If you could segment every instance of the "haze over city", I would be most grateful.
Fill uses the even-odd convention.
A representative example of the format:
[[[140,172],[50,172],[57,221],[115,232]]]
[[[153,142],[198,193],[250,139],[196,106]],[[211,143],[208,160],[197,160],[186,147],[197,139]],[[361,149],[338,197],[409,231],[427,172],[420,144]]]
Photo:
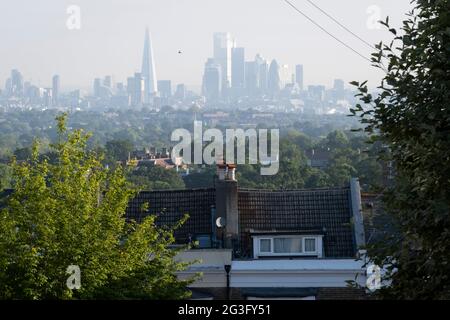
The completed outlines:
[[[230,32],[238,47],[245,47],[245,60],[253,60],[257,53],[269,61],[276,59],[282,65],[287,64],[293,73],[296,64],[304,64],[304,85],[321,84],[331,87],[334,78],[343,78],[345,82],[368,79],[373,86],[377,85],[382,74],[370,66],[368,62],[330,37],[283,1],[236,1],[198,0],[108,1],[53,1],[47,0],[36,2],[19,0],[0,3],[0,30],[2,37],[0,44],[0,82],[2,87],[14,68],[20,69],[26,80],[41,86],[50,86],[54,74],[60,74],[62,90],[77,88],[91,90],[93,78],[112,74],[114,81],[125,82],[128,76],[141,70],[143,42],[146,26],[150,30],[158,79],[169,79],[174,83],[186,83],[191,90],[200,91],[205,61],[213,54],[213,32]],[[339,2],[322,0],[315,2],[348,28],[370,43],[388,39],[388,32],[383,28],[370,28],[373,18],[377,13],[374,7],[378,8],[382,18],[388,15],[393,26],[398,26],[404,17],[405,8],[410,8],[409,1],[368,0]],[[297,7],[337,37],[365,56],[370,57],[371,49],[341,28],[306,1],[292,1]],[[66,25],[69,14],[65,11],[70,4],[80,6],[81,26],[80,30],[69,30]]]
[[[350,304],[353,299],[362,310],[384,310],[391,305],[403,320],[406,310],[423,307],[413,300],[450,300],[450,0],[30,0],[0,0],[0,302],[13,301],[10,312],[30,311],[35,317],[42,299],[53,312],[60,299],[73,315],[87,300],[100,300],[99,309],[116,315],[139,311],[184,319],[245,318],[289,319],[310,309],[317,315],[329,311],[332,319],[341,309],[346,319],[363,315]],[[23,309],[16,304],[22,300],[34,300]],[[106,307],[104,301],[121,300]],[[128,308],[123,303],[139,299]],[[396,299],[411,303],[391,304]]]

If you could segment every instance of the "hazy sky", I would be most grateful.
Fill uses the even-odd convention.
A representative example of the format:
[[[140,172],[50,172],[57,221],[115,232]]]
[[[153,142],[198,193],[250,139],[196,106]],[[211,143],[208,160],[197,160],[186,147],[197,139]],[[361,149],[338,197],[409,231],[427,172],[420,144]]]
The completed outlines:
[[[341,78],[347,81],[368,79],[376,86],[380,78],[380,72],[369,66],[369,63],[335,41],[291,8],[282,0],[38,0],[1,0],[0,5],[0,84],[2,88],[12,68],[18,68],[26,79],[41,86],[50,86],[52,74],[60,74],[63,88],[78,86],[89,89],[94,77],[113,76],[115,81],[126,81],[126,77],[140,70],[145,26],[149,27],[152,37],[158,79],[170,79],[174,83],[184,83],[194,89],[200,85],[205,61],[212,53],[212,33],[219,31],[229,31],[236,40],[238,45],[246,48],[246,59],[251,61],[258,52],[267,59],[276,58],[278,62],[292,67],[296,64],[304,64],[305,84],[324,84],[330,87],[334,78]],[[353,31],[371,43],[390,39],[390,35],[384,28],[376,29],[368,27],[376,14],[376,7],[380,10],[382,18],[389,14],[393,26],[399,26],[406,12],[412,8],[409,0],[312,0]],[[305,0],[290,0],[298,7],[337,36],[368,57],[372,50],[344,31]],[[81,30],[70,30],[65,26],[69,15],[65,11],[71,5],[78,5],[81,10]]]

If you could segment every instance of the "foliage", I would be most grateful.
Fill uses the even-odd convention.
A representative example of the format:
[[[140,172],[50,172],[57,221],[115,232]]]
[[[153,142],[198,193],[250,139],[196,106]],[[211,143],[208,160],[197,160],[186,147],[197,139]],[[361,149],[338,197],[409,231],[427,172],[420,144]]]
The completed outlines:
[[[116,161],[126,161],[128,158],[130,153],[134,150],[134,146],[133,143],[128,140],[112,140],[107,142],[105,146],[106,152],[106,160],[111,164],[112,164]]]
[[[157,229],[153,216],[146,217],[140,224],[125,221],[124,213],[130,199],[136,194],[129,186],[121,169],[109,170],[103,167],[97,154],[86,150],[89,135],[80,130],[66,131],[66,114],[58,117],[58,141],[50,147],[58,157],[55,165],[38,156],[39,147],[36,142],[33,146],[31,160],[21,163],[13,162],[14,191],[7,199],[0,212],[0,299],[38,299],[143,298],[147,299],[162,298],[184,298],[187,294],[184,288],[191,280],[179,281],[175,275],[176,271],[184,269],[187,265],[173,261],[177,251],[168,247],[174,242],[173,229]],[[81,289],[72,291],[65,284],[69,276],[66,272],[68,265],[79,265],[81,272]]]
[[[5,164],[1,163],[0,164],[0,191],[2,191],[4,189],[9,188],[11,187],[12,179],[12,171],[11,167]]]
[[[175,189],[184,189],[185,185],[183,180],[175,170],[163,168],[163,167],[155,165],[148,166],[142,165],[137,168],[133,168],[128,170],[127,175],[127,179],[137,187],[141,189],[150,190]]]
[[[382,241],[368,248],[370,257],[376,264],[387,267],[386,279],[392,284],[378,293],[383,297],[402,299],[450,299],[450,293],[450,81],[450,0],[414,0],[414,8],[409,14],[400,31],[390,27],[388,18],[383,23],[393,35],[393,41],[388,44],[379,43],[372,59],[374,65],[386,71],[379,94],[373,95],[369,93],[366,82],[353,84],[358,86],[359,96],[365,106],[359,104],[350,112],[361,117],[361,122],[366,125],[365,131],[374,135],[387,146],[396,171],[396,181],[394,187],[386,192],[384,199],[386,210],[395,220],[398,234],[389,236]]]

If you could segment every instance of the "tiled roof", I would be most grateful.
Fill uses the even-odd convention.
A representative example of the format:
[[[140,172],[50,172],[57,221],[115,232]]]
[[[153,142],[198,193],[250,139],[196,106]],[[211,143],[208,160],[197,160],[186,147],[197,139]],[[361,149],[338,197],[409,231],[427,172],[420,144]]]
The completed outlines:
[[[275,231],[282,232],[319,233],[324,235],[324,249],[325,257],[330,258],[354,257],[356,249],[351,222],[352,215],[350,195],[350,188],[343,188],[282,191],[238,189],[238,205],[240,228],[240,256],[249,258],[252,254],[251,232],[268,232]],[[216,189],[194,189],[189,190],[156,191],[142,192],[131,202],[127,212],[127,217],[139,221],[144,216],[151,214],[159,215],[157,221],[158,225],[172,225],[181,219],[186,212],[191,218],[174,234],[179,243],[186,243],[190,236],[201,234],[211,234],[213,230],[212,208],[216,205]],[[149,208],[145,213],[140,210],[142,204],[149,202]]]
[[[143,191],[129,203],[126,214],[128,219],[133,219],[139,222],[144,217],[150,214],[155,214],[159,216],[156,221],[158,225],[164,225],[171,226],[178,222],[185,214],[189,214],[189,219],[184,225],[175,232],[175,237],[179,243],[186,243],[190,236],[197,234],[210,234],[212,231],[212,224],[211,211],[213,206],[215,206],[215,189],[192,189],[188,190],[145,191]],[[148,203],[148,210],[144,212],[141,209],[144,203]]]
[[[320,189],[288,191],[239,190],[238,198],[240,221],[241,241],[244,248],[250,248],[250,230],[264,230],[291,231],[295,230],[316,232],[316,230],[323,230],[325,257],[353,257],[356,251],[351,223],[352,212],[351,207],[350,188],[336,188],[334,189]]]

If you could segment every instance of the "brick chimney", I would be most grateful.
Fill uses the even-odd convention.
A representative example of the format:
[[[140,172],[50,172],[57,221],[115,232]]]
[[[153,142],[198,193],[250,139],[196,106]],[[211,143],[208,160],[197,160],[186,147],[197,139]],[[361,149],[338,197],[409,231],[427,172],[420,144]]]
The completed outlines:
[[[217,174],[218,178],[216,181],[216,218],[224,217],[226,222],[224,230],[225,234],[224,239],[224,247],[230,249],[234,249],[237,247],[239,239],[239,223],[238,200],[238,187],[235,175],[236,165],[232,164],[217,164]]]

